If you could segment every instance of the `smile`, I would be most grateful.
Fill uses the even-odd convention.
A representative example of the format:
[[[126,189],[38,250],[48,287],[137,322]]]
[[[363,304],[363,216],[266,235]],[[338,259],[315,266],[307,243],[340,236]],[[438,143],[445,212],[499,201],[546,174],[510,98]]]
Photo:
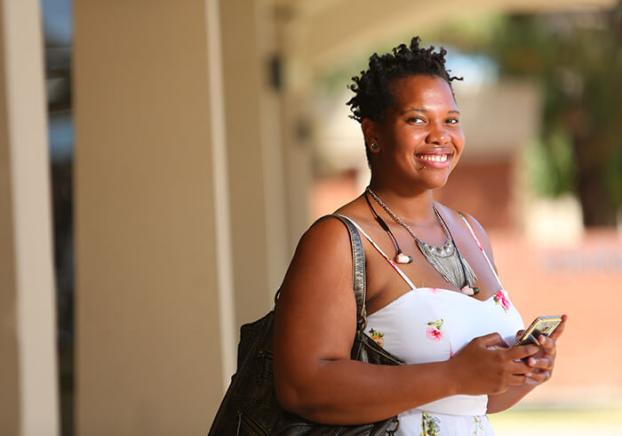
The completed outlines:
[[[415,159],[420,165],[424,167],[420,169],[426,168],[433,169],[443,169],[447,168],[451,165],[451,161],[454,155],[450,150],[433,150],[435,151],[424,153],[415,153]]]
[[[418,154],[417,157],[423,160],[437,162],[445,162],[448,160],[449,156],[450,155],[444,154],[439,155],[437,154]]]
[[[454,153],[440,153],[419,153],[415,154],[415,158],[421,163],[430,168],[444,168],[448,167],[451,159]]]

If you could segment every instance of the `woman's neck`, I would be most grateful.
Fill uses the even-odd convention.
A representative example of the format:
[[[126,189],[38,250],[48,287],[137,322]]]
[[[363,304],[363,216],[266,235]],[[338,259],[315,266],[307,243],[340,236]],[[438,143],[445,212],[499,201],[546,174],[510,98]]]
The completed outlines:
[[[377,194],[386,205],[389,208],[402,219],[409,224],[414,225],[427,225],[436,221],[433,206],[434,201],[432,191],[428,189],[422,190],[398,188],[386,184],[380,183],[372,177],[369,186],[371,190]]]

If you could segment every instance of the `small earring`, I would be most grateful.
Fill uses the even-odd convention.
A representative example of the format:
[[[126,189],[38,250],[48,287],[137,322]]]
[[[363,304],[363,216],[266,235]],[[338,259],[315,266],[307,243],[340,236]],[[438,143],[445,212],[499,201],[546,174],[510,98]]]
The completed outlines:
[[[380,148],[380,146],[374,141],[372,141],[369,146],[371,151],[374,152],[378,151]]]

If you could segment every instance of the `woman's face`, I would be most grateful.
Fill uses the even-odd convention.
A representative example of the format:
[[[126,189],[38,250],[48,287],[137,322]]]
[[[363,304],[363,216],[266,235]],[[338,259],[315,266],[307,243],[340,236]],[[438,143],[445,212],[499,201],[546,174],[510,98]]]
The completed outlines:
[[[405,183],[417,189],[434,189],[444,186],[451,172],[458,162],[464,147],[464,136],[460,121],[460,114],[448,83],[440,77],[425,75],[414,75],[398,79],[391,84],[394,105],[388,109],[384,121],[375,124],[365,132],[367,141],[374,140],[380,146],[378,151],[373,152],[372,171],[386,181],[392,180],[397,183]]]

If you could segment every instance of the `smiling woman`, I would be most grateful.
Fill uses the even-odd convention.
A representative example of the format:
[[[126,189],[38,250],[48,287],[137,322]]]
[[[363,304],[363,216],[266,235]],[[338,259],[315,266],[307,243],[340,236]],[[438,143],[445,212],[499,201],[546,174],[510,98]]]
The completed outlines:
[[[434,189],[444,186],[450,173],[457,164],[464,148],[464,136],[459,117],[459,112],[449,84],[445,79],[435,76],[418,74],[395,79],[390,88],[393,99],[392,105],[385,111],[384,120],[376,121],[366,118],[361,121],[363,132],[367,143],[378,144],[370,152],[369,161],[373,171],[372,185],[382,182],[378,179],[390,174],[391,178],[404,176],[403,185],[425,189]]]
[[[478,221],[432,199],[434,190],[443,187],[462,156],[465,141],[451,84],[453,78],[445,68],[445,51],[419,47],[419,38],[413,38],[409,46],[402,44],[386,55],[371,55],[368,69],[353,79],[352,118],[361,123],[372,180],[364,193],[334,212],[349,221],[363,236],[367,286],[365,335],[406,364],[397,366],[372,365],[352,359],[352,346],[358,330],[348,231],[338,219],[320,219],[302,237],[283,283],[275,315],[274,340],[274,379],[278,399],[284,408],[314,421],[332,424],[358,424],[379,421],[398,414],[400,435],[494,435],[486,414],[510,408],[537,385],[549,379],[555,359],[555,340],[563,330],[563,326],[537,346],[511,346],[524,323],[496,273],[488,237]]]

